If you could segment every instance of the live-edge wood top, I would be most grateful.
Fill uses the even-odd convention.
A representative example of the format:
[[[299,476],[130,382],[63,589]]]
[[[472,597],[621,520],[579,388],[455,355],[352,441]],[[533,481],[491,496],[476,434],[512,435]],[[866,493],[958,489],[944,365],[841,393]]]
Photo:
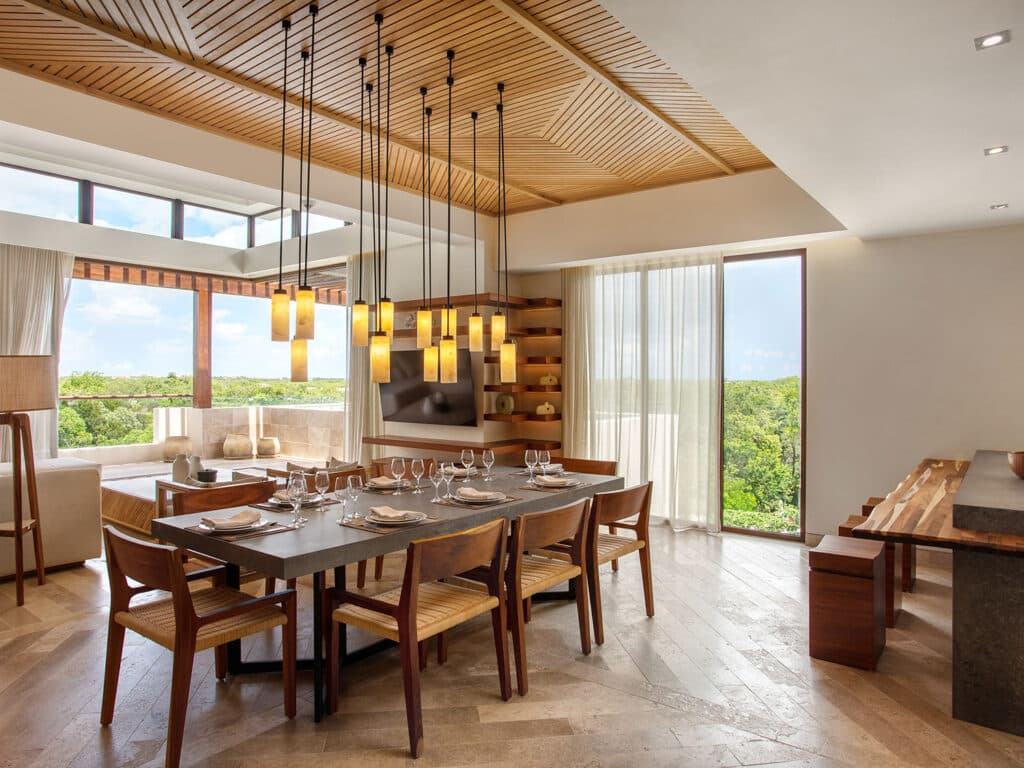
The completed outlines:
[[[922,461],[871,513],[862,524],[852,530],[855,537],[891,539],[921,544],[954,548],[977,548],[1003,552],[1024,553],[1024,536],[960,529],[953,527],[953,502],[969,466],[969,461],[929,458]]]

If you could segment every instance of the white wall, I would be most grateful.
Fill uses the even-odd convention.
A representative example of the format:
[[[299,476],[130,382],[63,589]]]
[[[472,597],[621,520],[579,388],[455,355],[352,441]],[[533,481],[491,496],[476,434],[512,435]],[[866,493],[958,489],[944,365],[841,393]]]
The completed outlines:
[[[1020,449],[1024,444],[1024,414],[1020,395],[1024,382],[1024,312],[1020,306],[1024,280],[1024,227],[1018,226],[869,241],[850,238],[808,245],[807,283],[807,370],[806,501],[808,533],[833,533],[838,523],[857,511],[866,497],[887,493],[924,457],[970,458],[975,449]]]

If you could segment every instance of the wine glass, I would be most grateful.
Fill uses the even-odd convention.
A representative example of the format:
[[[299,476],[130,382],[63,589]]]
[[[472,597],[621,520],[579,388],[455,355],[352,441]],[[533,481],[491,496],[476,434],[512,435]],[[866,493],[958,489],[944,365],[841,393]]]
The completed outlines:
[[[412,493],[415,494],[422,494],[423,492],[420,486],[420,480],[424,473],[425,469],[423,459],[417,458],[412,460],[410,470],[415,479],[415,487]]]
[[[451,484],[455,476],[456,470],[455,462],[447,462],[443,464],[443,475],[446,485],[446,493],[442,498],[449,500],[453,498],[451,491]]]
[[[360,515],[355,503],[363,490],[363,479],[358,475],[350,475],[347,479],[347,490],[349,497],[353,502],[352,519],[359,519]]]
[[[437,461],[433,461],[430,466],[428,476],[429,479],[434,488],[434,496],[431,500],[432,503],[440,503],[442,499],[439,494],[439,489],[443,479],[443,465]]]
[[[462,481],[467,484],[470,480],[470,469],[473,465],[475,460],[474,451],[471,449],[463,449],[461,452],[461,462],[466,471],[465,477]]]
[[[538,452],[538,462],[541,467],[543,476],[546,477],[548,468],[551,463],[551,454],[549,450],[542,450]]]
[[[314,480],[314,485],[319,495],[320,510],[322,511],[323,507],[323,504],[326,494],[330,487],[330,480],[327,470],[319,470],[315,473]]]
[[[526,485],[534,485],[533,473],[538,461],[538,452],[534,449],[529,449],[525,451],[525,463],[529,471],[529,479]]]
[[[308,521],[298,513],[300,508],[306,496],[307,490],[306,480],[304,474],[299,471],[294,471],[290,473],[286,490],[287,497],[292,505],[293,513],[292,524],[296,527],[300,527]]]
[[[402,479],[406,471],[405,459],[401,457],[393,457],[391,464],[391,473],[396,481],[396,487],[394,495],[401,495],[401,485],[397,482]]]
[[[339,522],[348,521],[352,518],[347,514],[347,504],[348,496],[346,479],[340,477],[335,480],[333,495],[334,497],[341,506],[341,517]]]
[[[491,474],[491,469],[495,461],[495,456],[492,449],[484,449],[482,452],[482,461],[486,469],[486,474],[484,478],[485,482],[493,481],[493,477]]]

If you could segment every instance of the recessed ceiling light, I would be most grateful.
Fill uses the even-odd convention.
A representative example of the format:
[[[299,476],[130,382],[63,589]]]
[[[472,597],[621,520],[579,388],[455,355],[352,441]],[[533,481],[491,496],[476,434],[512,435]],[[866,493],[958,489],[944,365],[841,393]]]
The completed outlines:
[[[1001,203],[993,204],[989,206],[991,210],[1003,210],[1009,207],[1009,203]]]
[[[984,156],[991,156],[1001,154],[1005,154],[1009,149],[1008,145],[1001,145],[997,146],[989,147],[984,149]]]
[[[976,50],[985,50],[1003,44],[1010,42],[1011,38],[1011,31],[1008,29],[997,32],[983,35],[974,39]]]

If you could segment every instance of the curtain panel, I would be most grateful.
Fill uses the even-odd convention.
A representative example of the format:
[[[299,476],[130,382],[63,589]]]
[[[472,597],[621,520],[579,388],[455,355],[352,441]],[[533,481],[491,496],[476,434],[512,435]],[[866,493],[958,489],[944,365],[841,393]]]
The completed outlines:
[[[378,386],[370,381],[369,348],[351,345],[351,312],[349,312],[346,332],[350,350],[346,397],[346,437],[345,441],[346,461],[358,461],[366,466],[376,453],[362,442],[363,436],[379,436],[383,430]],[[347,291],[349,308],[357,297],[356,292],[359,281],[359,269],[363,267],[363,257],[353,257],[348,260]]]
[[[0,243],[0,355],[54,355],[59,368],[60,345],[64,312],[69,292],[75,256],[60,252]],[[58,433],[57,410],[30,413],[34,453],[54,458],[58,450]],[[0,461],[10,461],[10,440],[5,436],[0,443]],[[55,379],[52,388],[56,395],[59,382]]]
[[[563,273],[563,307],[567,319],[566,380],[566,454],[616,460],[629,485],[654,480],[653,513],[665,516],[676,530],[697,526],[714,532],[720,529],[720,444],[722,288],[722,256],[716,253],[596,266],[591,271],[567,270]]]

